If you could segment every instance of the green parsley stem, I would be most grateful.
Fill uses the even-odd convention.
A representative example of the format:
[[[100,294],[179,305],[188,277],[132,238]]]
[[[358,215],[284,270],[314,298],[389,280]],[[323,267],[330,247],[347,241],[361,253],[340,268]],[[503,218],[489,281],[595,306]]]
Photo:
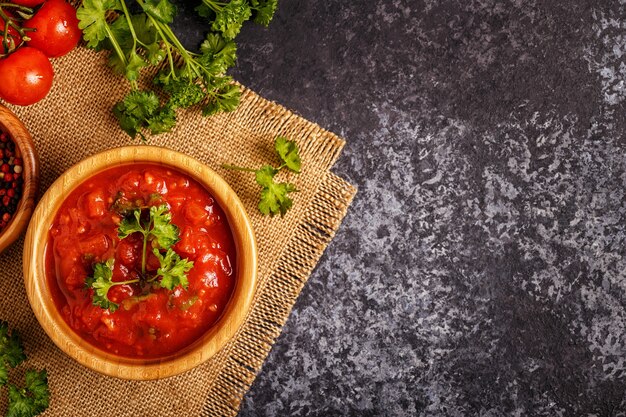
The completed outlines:
[[[250,172],[256,172],[256,170],[254,169],[236,166],[235,165],[223,164],[221,166],[226,169],[241,171]]]
[[[126,67],[127,64],[128,66],[128,62],[125,55],[113,33],[109,25],[105,23],[104,27],[111,42],[115,51]]]
[[[155,19],[147,12],[146,15],[153,25],[159,34],[166,48],[166,52],[167,52],[170,69],[171,74],[172,74],[176,80],[174,60],[171,51],[172,46],[170,40],[169,42],[167,35],[163,31],[159,22]],[[140,0],[137,0],[137,4],[138,2],[143,9],[144,6],[144,2]]]
[[[149,232],[149,228],[148,228],[146,233],[144,233],[143,245],[142,260],[142,278],[145,277],[146,269],[146,258],[147,244]]]
[[[115,282],[111,282],[111,286],[116,285],[124,285],[131,284],[139,282],[139,279],[136,279],[132,280],[123,281]]]
[[[130,18],[130,14],[127,8],[126,4],[124,0],[120,0],[120,3],[122,7],[124,16],[125,16],[131,32],[133,40],[133,49],[135,50],[137,46],[137,36],[132,22]]]
[[[217,13],[225,6],[225,3],[216,2],[209,0],[202,0],[203,3],[212,10]]]

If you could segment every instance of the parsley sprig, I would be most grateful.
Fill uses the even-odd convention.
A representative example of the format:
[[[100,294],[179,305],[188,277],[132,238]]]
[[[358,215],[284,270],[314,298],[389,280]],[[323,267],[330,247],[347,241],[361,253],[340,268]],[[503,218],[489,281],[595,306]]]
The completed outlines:
[[[25,386],[21,387],[9,383],[8,370],[17,366],[27,359],[25,355],[20,337],[17,331],[10,331],[7,322],[0,320],[0,386],[7,386],[9,400],[7,412],[7,417],[33,417],[39,414],[48,408],[50,394],[48,386],[47,375],[46,370],[38,371],[31,369],[27,370],[25,374]]]
[[[265,165],[258,169],[246,168],[233,165],[221,165],[227,169],[251,172],[255,173],[256,182],[262,187],[258,207],[262,214],[273,216],[280,213],[282,218],[292,206],[294,201],[290,198],[289,194],[297,191],[296,185],[288,182],[275,182],[275,176],[284,168],[296,173],[300,173],[301,169],[301,161],[298,148],[295,142],[291,141],[284,137],[278,136],[275,140],[275,150],[281,161],[281,165],[276,168],[270,165]]]
[[[171,223],[171,214],[167,205],[151,206],[145,219],[140,208],[134,209],[122,220],[118,228],[118,238],[124,239],[133,234],[137,233],[141,234],[143,239],[141,273],[140,278],[123,281],[112,281],[114,262],[114,258],[95,264],[93,276],[86,278],[86,286],[93,290],[93,304],[113,312],[120,306],[108,298],[108,292],[114,286],[138,283],[155,285],[172,291],[176,286],[188,287],[187,274],[193,266],[193,262],[182,258],[171,248],[180,240],[178,227]],[[152,251],[159,261],[160,265],[155,274],[151,276],[146,272],[146,265],[148,242],[152,247]]]
[[[266,26],[270,23],[277,6],[277,0],[236,0],[224,1],[204,0],[197,9],[199,14],[208,19],[209,31],[198,53],[185,48],[170,27],[176,15],[176,7],[168,0],[134,0],[141,12],[132,14],[125,0],[84,0],[77,12],[84,39],[90,48],[110,51],[109,64],[116,72],[124,75],[130,83],[131,90],[124,99],[115,105],[113,111],[124,131],[134,138],[138,135],[145,140],[143,129],[155,134],[171,131],[176,122],[176,109],[201,105],[204,116],[223,111],[232,111],[238,106],[241,90],[225,72],[236,62],[236,46],[233,40],[245,21],[252,19],[257,23]],[[153,78],[153,84],[165,93],[165,99],[161,101],[153,89],[139,89],[138,80],[141,70],[150,66],[159,66],[163,69]]]

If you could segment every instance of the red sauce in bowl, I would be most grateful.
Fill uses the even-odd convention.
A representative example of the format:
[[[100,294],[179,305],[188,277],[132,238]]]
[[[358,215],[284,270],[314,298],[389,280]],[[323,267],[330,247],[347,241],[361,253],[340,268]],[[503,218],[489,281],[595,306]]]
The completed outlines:
[[[63,202],[50,229],[46,252],[46,275],[58,309],[70,327],[86,341],[108,352],[127,357],[142,358],[155,358],[171,354],[194,342],[216,322],[225,308],[234,287],[235,247],[231,231],[223,211],[204,187],[188,176],[173,169],[154,164],[137,164],[117,167],[101,172],[82,183]],[[170,291],[164,288],[152,288],[148,291],[138,283],[112,286],[107,297],[120,305],[114,312],[92,304],[93,290],[86,288],[86,278],[92,275],[94,264],[114,258],[112,282],[127,281],[136,276],[141,269],[143,238],[139,232],[122,240],[118,238],[118,226],[121,220],[120,205],[129,204],[141,207],[168,204],[173,222],[180,229],[180,240],[173,247],[175,253],[195,263],[187,275],[189,284],[186,290],[179,286]],[[159,266],[159,260],[148,250],[147,271],[155,271]]]

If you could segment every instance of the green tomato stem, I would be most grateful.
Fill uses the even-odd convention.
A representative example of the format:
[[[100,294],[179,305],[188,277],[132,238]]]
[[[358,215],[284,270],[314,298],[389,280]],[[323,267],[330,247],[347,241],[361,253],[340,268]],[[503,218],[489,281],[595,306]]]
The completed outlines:
[[[146,261],[147,245],[148,237],[150,233],[148,228],[144,234],[143,244],[142,255],[142,277],[145,277],[146,269]]]
[[[33,14],[34,12],[34,10],[25,6],[18,5],[13,3],[9,3],[3,2],[1,4],[0,2],[0,7],[10,7],[15,8],[28,14]]]
[[[0,17],[5,23],[4,33],[5,39],[4,37],[3,44],[4,44],[4,39],[5,41],[8,37],[8,28],[9,26],[16,30],[22,38],[27,36],[24,29],[22,29],[19,25],[15,24],[14,20],[6,14],[2,8],[1,4],[0,6]],[[6,46],[8,45],[4,45],[7,50]]]
[[[8,31],[9,25],[5,23],[3,33],[2,44],[4,51],[8,53],[10,49],[9,45],[8,36]],[[1,7],[0,10],[1,12]]]

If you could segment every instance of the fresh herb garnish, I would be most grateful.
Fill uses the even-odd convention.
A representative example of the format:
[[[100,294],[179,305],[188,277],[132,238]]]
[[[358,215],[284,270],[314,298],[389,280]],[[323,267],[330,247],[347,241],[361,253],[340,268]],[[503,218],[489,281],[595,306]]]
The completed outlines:
[[[9,384],[8,369],[16,367],[26,359],[20,337],[17,331],[9,331],[8,323],[4,321],[0,321],[0,386],[7,386],[9,399],[7,413],[7,417],[34,417],[48,408],[50,395],[48,386],[46,370],[38,371],[30,369],[26,371],[25,378],[26,385],[21,388],[13,384]]]
[[[207,19],[209,32],[198,53],[186,49],[172,30],[170,26],[176,14],[176,7],[168,0],[135,0],[140,9],[140,13],[130,14],[126,0],[84,0],[77,13],[87,46],[97,50],[110,50],[109,64],[117,72],[124,75],[130,83],[131,90],[125,98],[114,106],[113,111],[124,131],[134,138],[137,134],[146,139],[141,130],[147,130],[154,134],[170,131],[176,124],[176,108],[185,108],[200,104],[204,115],[234,110],[239,102],[240,90],[231,77],[225,74],[227,69],[233,66],[236,60],[236,46],[233,40],[239,32],[244,22],[251,19],[256,23],[267,26],[271,20],[277,7],[277,0],[227,0],[223,1],[205,0],[196,9],[201,16]],[[153,78],[153,84],[162,89],[166,96],[162,102],[153,90],[141,90],[137,82],[141,70],[146,67],[162,65],[162,70]],[[113,21],[108,20],[111,16],[115,17]]]
[[[168,205],[150,206],[148,219],[144,221],[141,220],[141,209],[135,209],[130,216],[125,217],[120,224],[118,230],[118,238],[123,239],[134,233],[139,231],[143,236],[142,261],[142,268],[141,272],[142,276],[146,274],[147,244],[149,239],[152,238],[160,248],[166,250],[179,241],[179,230],[177,226],[171,223],[171,215],[167,206]]]
[[[187,272],[193,267],[193,262],[186,259],[181,259],[179,255],[170,248],[164,256],[155,248],[153,252],[160,262],[160,266],[157,271],[157,276],[161,277],[159,284],[162,288],[172,290],[179,285],[186,289],[188,286]]]
[[[26,386],[20,389],[15,385],[9,383],[8,387],[9,403],[7,413],[7,417],[32,417],[38,415],[48,408],[50,395],[48,385],[46,370],[38,371],[32,370],[28,370],[25,375]]]
[[[0,386],[5,385],[8,381],[8,370],[18,365],[26,359],[20,337],[18,332],[16,331],[9,333],[8,323],[4,321],[0,321]]]
[[[93,304],[104,309],[108,309],[112,312],[116,311],[119,305],[108,298],[108,293],[112,286],[139,283],[156,285],[164,289],[172,290],[179,285],[186,289],[188,285],[187,274],[193,266],[193,262],[181,258],[171,247],[180,240],[178,227],[171,223],[171,213],[166,205],[149,207],[147,218],[143,218],[141,208],[135,208],[121,222],[118,228],[118,238],[124,239],[135,233],[140,233],[143,237],[141,273],[140,278],[117,282],[112,280],[114,259],[95,264],[93,276],[86,278],[86,287],[93,290]],[[152,247],[152,251],[159,261],[160,265],[155,274],[150,275],[146,271],[147,249],[149,242]],[[166,251],[163,256],[162,250]]]
[[[86,279],[86,286],[93,289],[93,298],[92,303],[104,309],[108,309],[113,313],[118,307],[119,305],[109,300],[107,295],[110,288],[115,285],[122,285],[138,281],[138,280],[115,282],[112,281],[112,271],[114,263],[113,259],[110,259],[105,262],[95,264],[93,276]]]
[[[273,216],[277,214],[284,216],[288,210],[292,207],[293,201],[289,196],[290,193],[297,191],[296,185],[288,182],[276,182],[274,178],[278,172],[284,168],[296,173],[300,173],[301,169],[301,160],[296,143],[282,136],[278,136],[275,141],[275,150],[281,161],[281,165],[276,168],[270,165],[265,165],[258,169],[247,168],[231,165],[223,165],[224,168],[228,169],[251,172],[255,173],[256,182],[262,187],[258,207],[262,214]]]

